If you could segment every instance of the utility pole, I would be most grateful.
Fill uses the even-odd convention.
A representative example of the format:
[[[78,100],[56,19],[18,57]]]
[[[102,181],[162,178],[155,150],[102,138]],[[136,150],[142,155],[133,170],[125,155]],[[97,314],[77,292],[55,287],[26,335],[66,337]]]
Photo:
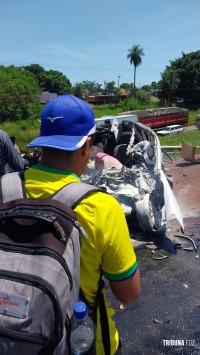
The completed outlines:
[[[167,79],[164,74],[160,73],[163,78],[164,78],[167,83],[169,87],[169,94],[168,96],[169,100],[169,104],[171,107],[172,100],[173,84],[173,72],[171,69],[170,76],[169,82]]]
[[[172,103],[172,99],[173,85],[173,71],[171,71],[170,76],[170,101],[169,99],[170,107]]]
[[[118,88],[119,86],[119,82],[120,76],[118,76]]]

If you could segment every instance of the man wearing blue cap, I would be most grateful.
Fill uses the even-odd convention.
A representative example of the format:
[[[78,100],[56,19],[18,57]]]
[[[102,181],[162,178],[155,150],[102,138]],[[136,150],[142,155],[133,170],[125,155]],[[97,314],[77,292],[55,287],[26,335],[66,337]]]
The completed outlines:
[[[94,192],[82,200],[74,210],[77,219],[87,233],[88,238],[81,238],[81,259],[80,282],[88,303],[95,304],[97,292],[97,286],[101,271],[109,283],[111,290],[120,302],[124,304],[133,304],[140,294],[140,277],[135,254],[131,242],[124,214],[117,200],[108,194],[101,192]],[[95,121],[94,112],[88,104],[72,95],[63,95],[50,102],[43,110],[41,114],[41,123],[40,136],[29,143],[27,147],[42,147],[42,155],[40,163],[25,171],[25,178],[27,197],[36,198],[48,197],[69,183],[80,181],[80,177],[84,171],[90,158],[92,143],[95,130]],[[110,307],[109,302],[105,299],[109,325],[111,355],[120,354],[119,343],[119,336],[112,318],[114,311]],[[103,355],[104,351],[98,312],[97,319],[96,350],[98,355]]]

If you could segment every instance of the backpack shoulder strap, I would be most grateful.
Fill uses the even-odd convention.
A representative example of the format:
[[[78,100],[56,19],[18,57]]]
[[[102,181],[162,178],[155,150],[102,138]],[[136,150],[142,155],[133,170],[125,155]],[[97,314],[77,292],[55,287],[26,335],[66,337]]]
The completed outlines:
[[[3,175],[0,179],[0,206],[4,203],[15,199],[22,198],[26,197],[25,186],[22,174],[18,172],[12,172],[14,173],[10,173]]]
[[[94,192],[107,192],[102,189],[93,185],[78,182],[74,182],[69,184],[65,186],[55,194],[52,198],[56,199],[69,205],[73,209],[85,198],[90,194]],[[100,321],[102,334],[103,343],[105,355],[110,355],[110,336],[108,320],[106,308],[104,298],[102,291],[104,287],[104,282],[101,275],[98,283],[97,302],[96,307],[99,306],[100,317]],[[81,288],[79,293],[81,300],[85,301],[89,308],[89,305]],[[95,308],[93,316],[95,321],[96,316],[97,308]]]
[[[73,209],[85,198],[92,192],[103,191],[99,188],[95,186],[88,184],[78,182],[74,182],[67,185],[62,188],[50,198],[55,199],[68,205]],[[0,179],[0,205],[11,200],[22,198],[26,197],[25,186],[22,174],[18,172],[15,172],[3,175]]]
[[[70,183],[62,188],[52,196],[50,197],[53,199],[59,200],[59,201],[64,203],[71,207],[73,209],[85,198],[90,194],[94,192],[104,192],[103,190],[96,186],[84,183],[76,182],[72,182],[74,183]]]

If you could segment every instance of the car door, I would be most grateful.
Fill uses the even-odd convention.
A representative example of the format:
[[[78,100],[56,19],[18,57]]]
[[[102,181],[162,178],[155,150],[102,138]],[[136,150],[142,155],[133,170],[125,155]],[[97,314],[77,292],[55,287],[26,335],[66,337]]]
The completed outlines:
[[[170,134],[174,134],[175,133],[174,128],[175,127],[171,127],[170,130]]]

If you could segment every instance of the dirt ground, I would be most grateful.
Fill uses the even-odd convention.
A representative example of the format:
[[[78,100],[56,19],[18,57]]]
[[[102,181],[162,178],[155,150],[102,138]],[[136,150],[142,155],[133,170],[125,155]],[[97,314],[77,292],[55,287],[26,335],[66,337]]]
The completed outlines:
[[[200,158],[198,164],[187,162],[180,158],[180,159],[172,163],[165,163],[166,173],[173,175],[173,189],[183,215],[184,227],[184,235],[189,236],[194,242],[197,249],[196,252],[191,241],[177,236],[183,234],[177,221],[172,219],[169,224],[166,235],[162,237],[152,237],[157,248],[156,252],[167,257],[162,260],[155,260],[151,251],[145,247],[136,250],[137,257],[141,275],[141,297],[134,306],[122,306],[116,301],[108,290],[109,296],[116,311],[115,318],[117,326],[119,330],[122,342],[122,353],[125,355],[162,355],[167,354],[196,355],[200,355],[200,254],[199,250],[200,236]]]
[[[182,212],[183,217],[188,217],[194,215],[200,215],[200,155],[194,157],[197,159],[197,163],[193,163],[185,161],[181,158],[173,163],[165,163],[166,173],[170,173],[172,175],[174,184],[173,185],[173,190],[178,202]]]

